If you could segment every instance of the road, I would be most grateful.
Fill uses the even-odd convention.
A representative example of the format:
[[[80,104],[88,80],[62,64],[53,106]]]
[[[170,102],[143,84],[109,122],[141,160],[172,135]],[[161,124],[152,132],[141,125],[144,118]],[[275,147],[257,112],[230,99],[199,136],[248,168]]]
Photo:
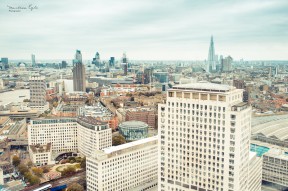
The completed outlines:
[[[43,186],[47,184],[52,184],[52,187],[60,186],[66,184],[67,186],[72,183],[75,182],[80,183],[78,184],[84,185],[86,182],[86,172],[84,171],[85,172],[80,172],[73,175],[69,177],[64,177],[56,180],[52,180],[41,184],[42,185],[28,187],[22,190],[23,191],[30,191],[38,188]]]

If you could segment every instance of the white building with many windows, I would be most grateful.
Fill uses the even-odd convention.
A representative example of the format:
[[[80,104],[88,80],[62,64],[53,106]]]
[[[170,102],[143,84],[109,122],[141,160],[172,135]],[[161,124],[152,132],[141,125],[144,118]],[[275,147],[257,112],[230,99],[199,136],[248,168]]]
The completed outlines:
[[[271,185],[273,185],[274,188],[278,188],[280,190],[284,190],[288,189],[288,153],[280,149],[273,148],[263,155],[263,179],[264,183]]]
[[[92,117],[79,117],[77,126],[78,132],[78,137],[77,135],[78,143],[78,151],[82,154],[86,156],[90,156],[92,152],[96,150],[100,150],[112,146],[112,131],[109,127],[108,123],[106,123],[99,121]]]
[[[158,138],[155,136],[117,146],[110,147],[105,149],[93,152],[91,156],[87,158],[86,174],[87,186],[88,191],[132,191],[156,190],[157,186],[158,154]]]
[[[101,149],[112,146],[112,131],[109,127],[108,123],[104,123],[95,119],[91,117],[80,117],[78,118],[49,118],[32,120],[28,126],[28,143],[30,147],[34,145],[45,145],[51,142],[51,151],[52,155],[57,156],[64,153],[73,152],[77,153],[78,152],[86,156],[90,155],[92,151]],[[53,160],[53,157],[50,159]]]
[[[46,118],[48,119],[38,119],[32,120],[28,126],[28,144],[31,145],[38,145],[36,144],[45,145],[51,142],[51,148],[52,152],[56,153],[67,152],[77,152],[78,148],[77,135],[77,122],[76,118],[50,118],[52,119]]]
[[[242,91],[231,86],[208,83],[195,83],[175,86],[168,90],[167,100],[166,104],[159,104],[158,124],[160,140],[159,145],[159,158],[158,191],[164,191],[175,190],[182,191],[190,190],[207,191],[229,191],[252,190],[251,185],[258,189],[252,191],[257,191],[261,184],[261,178],[255,178],[256,182],[253,184],[249,184],[250,176],[255,175],[256,168],[249,168],[250,160],[250,153],[251,108],[248,104],[242,102]],[[261,168],[260,164],[257,168]]]
[[[38,113],[43,113],[50,108],[48,102],[46,102],[46,85],[45,76],[36,75],[32,75],[34,76],[29,77],[30,95],[30,103],[29,103],[31,108],[36,109],[40,112]]]

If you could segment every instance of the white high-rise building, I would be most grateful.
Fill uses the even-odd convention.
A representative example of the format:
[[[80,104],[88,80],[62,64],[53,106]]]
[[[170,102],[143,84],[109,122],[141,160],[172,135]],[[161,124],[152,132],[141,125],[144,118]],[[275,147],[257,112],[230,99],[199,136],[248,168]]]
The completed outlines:
[[[31,108],[36,109],[41,113],[49,109],[49,105],[46,101],[46,85],[45,76],[34,75],[29,78],[30,90],[30,103],[29,103]]]
[[[112,146],[112,131],[109,127],[109,124],[104,122],[99,121],[92,117],[79,117],[77,127],[78,125],[78,149],[80,153],[86,156],[90,156],[92,152],[96,150],[100,150]]]
[[[164,191],[175,190],[182,191],[194,190],[201,191],[253,191],[260,191],[261,183],[261,177],[257,178],[251,176],[259,176],[258,169],[261,165],[256,168],[249,168],[249,164],[255,164],[250,160],[255,160],[255,157],[250,157],[251,107],[246,103],[242,102],[242,90],[230,86],[207,83],[196,83],[176,86],[168,90],[166,104],[160,104],[158,109],[159,113],[158,125],[159,129],[159,150],[158,191]],[[254,183],[249,182],[249,179],[255,179]]]
[[[95,151],[91,156],[87,157],[86,173],[87,187],[87,191],[148,191],[156,190],[157,186],[158,154],[158,137],[156,136],[116,146],[115,146],[101,150]]]

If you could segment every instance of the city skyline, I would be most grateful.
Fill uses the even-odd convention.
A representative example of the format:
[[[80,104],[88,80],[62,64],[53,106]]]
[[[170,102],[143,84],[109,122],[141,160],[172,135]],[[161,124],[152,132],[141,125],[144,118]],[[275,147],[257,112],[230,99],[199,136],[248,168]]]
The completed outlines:
[[[72,1],[68,4],[64,2],[52,1],[47,2],[31,0],[20,1],[16,0],[11,1],[5,0],[0,2],[0,11],[2,27],[0,37],[1,57],[7,57],[12,59],[31,59],[31,54],[35,54],[36,60],[47,59],[65,59],[73,57],[73,52],[77,49],[82,50],[83,60],[91,60],[97,51],[101,54],[101,58],[107,60],[112,56],[119,57],[126,51],[130,60],[207,60],[207,56],[211,34],[214,38],[215,54],[226,56],[231,55],[235,61],[243,58],[245,60],[288,60],[287,52],[288,38],[287,13],[288,2],[283,0],[271,1],[243,1],[239,2],[221,1],[195,1],[191,2],[186,0],[180,1],[173,0],[168,2],[160,1],[122,1],[112,2],[108,0],[104,2]],[[9,12],[8,6],[27,6],[31,4],[39,8],[32,11],[22,11],[18,13]]]

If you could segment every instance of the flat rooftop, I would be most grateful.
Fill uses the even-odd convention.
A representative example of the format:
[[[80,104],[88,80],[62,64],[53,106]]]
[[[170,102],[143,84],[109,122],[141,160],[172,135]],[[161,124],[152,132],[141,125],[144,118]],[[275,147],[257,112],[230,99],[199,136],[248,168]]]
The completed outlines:
[[[147,145],[146,144],[152,141],[156,141],[158,140],[158,136],[154,136],[152,137],[147,138],[143,139],[142,139],[128,143],[116,146],[111,146],[113,147],[106,148],[102,150],[105,154],[110,154],[114,153],[118,151],[123,151],[121,150],[129,149],[143,144]]]
[[[205,91],[228,92],[236,88],[232,86],[220,84],[211,83],[203,82],[197,82],[199,83],[184,84],[173,86],[172,90],[173,89],[190,90]]]

